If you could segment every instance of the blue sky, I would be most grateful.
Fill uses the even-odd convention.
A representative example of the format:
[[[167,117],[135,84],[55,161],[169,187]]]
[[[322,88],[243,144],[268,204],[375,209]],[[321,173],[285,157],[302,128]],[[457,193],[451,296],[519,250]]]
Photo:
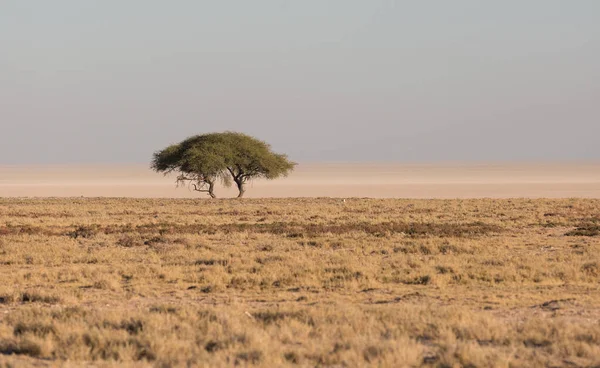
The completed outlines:
[[[573,160],[600,159],[600,2],[591,0],[421,1],[398,1],[362,0],[248,1],[56,0],[52,1],[0,0],[0,164],[45,163],[141,163],[149,161],[153,151],[194,134],[227,130],[243,131],[270,142],[277,151],[285,152],[298,161],[399,161]]]

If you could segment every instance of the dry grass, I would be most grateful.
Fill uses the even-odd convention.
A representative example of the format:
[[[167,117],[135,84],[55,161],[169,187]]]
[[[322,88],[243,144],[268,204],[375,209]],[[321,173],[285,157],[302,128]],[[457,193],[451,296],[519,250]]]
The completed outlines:
[[[40,366],[93,364],[97,366],[379,366],[493,367],[524,366],[592,366],[600,364],[600,200],[430,200],[308,199],[254,200],[0,199],[0,366]]]

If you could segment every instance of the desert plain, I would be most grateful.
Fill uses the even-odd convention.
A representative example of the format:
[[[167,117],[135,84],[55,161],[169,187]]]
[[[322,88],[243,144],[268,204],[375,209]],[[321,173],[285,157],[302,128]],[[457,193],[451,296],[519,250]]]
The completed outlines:
[[[184,188],[174,188],[173,179],[151,173],[142,166],[100,167],[0,167],[0,364],[7,367],[93,366],[224,367],[234,366],[439,367],[587,367],[600,366],[600,164],[583,164],[303,165],[287,179],[271,182],[258,181],[247,189],[249,198],[212,200]],[[220,197],[232,196],[235,192],[218,188]]]
[[[600,162],[530,163],[423,163],[407,164],[385,163],[301,163],[289,177],[272,181],[256,180],[250,183],[246,196],[252,198],[319,197],[393,198],[547,198],[600,198]],[[175,175],[165,176],[153,172],[145,164],[125,165],[94,165],[0,166],[0,197],[111,197],[160,198],[196,198],[204,196],[185,187],[175,190]],[[218,197],[232,197],[237,194],[233,188],[217,188]]]

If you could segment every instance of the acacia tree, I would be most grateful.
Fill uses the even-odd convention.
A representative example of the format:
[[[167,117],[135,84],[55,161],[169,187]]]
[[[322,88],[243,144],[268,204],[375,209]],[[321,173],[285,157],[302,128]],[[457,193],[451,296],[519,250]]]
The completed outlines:
[[[154,153],[151,168],[166,175],[172,173],[178,173],[176,181],[178,185],[187,185],[196,191],[201,192],[206,192],[211,198],[216,198],[214,191],[216,182],[220,179],[226,187],[231,185],[231,179],[226,170],[224,159],[226,153],[221,141],[209,135],[202,136],[193,136],[177,144],[171,145],[160,151]]]
[[[297,164],[288,160],[286,155],[272,152],[271,147],[265,142],[258,139],[242,133],[230,132],[221,133],[224,140],[229,148],[228,152],[229,154],[226,159],[227,169],[236,185],[239,191],[238,198],[243,197],[247,182],[255,178],[275,179],[289,174]]]
[[[197,191],[206,192],[215,199],[214,188],[215,184],[219,179],[226,186],[230,186],[234,181],[239,192],[238,199],[244,196],[246,183],[255,178],[274,179],[289,174],[294,168],[296,163],[289,161],[286,155],[274,153],[268,144],[246,134],[230,132],[199,135],[188,138],[181,143],[175,144],[155,153],[151,166],[153,170],[167,174],[178,171],[177,184],[187,183]]]

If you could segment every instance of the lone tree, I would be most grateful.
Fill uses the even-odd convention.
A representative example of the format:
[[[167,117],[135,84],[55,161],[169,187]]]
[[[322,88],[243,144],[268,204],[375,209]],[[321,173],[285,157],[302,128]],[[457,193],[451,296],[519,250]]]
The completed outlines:
[[[178,173],[177,180],[177,185],[184,185],[187,183],[197,191],[201,192],[205,192],[213,198],[215,198],[214,189],[216,183],[220,178],[226,186],[231,186],[231,179],[224,171],[225,164],[224,159],[226,152],[222,143],[218,138],[213,135],[205,135],[191,137],[177,144],[172,145],[162,150],[155,153],[151,164],[151,168],[166,175],[174,172]]]
[[[174,172],[178,173],[177,180],[178,185],[186,183],[197,191],[208,193],[212,198],[216,198],[214,191],[215,183],[220,180],[227,188],[234,182],[239,192],[238,199],[244,196],[246,183],[251,179],[258,178],[275,179],[289,174],[294,168],[296,163],[289,161],[286,155],[274,153],[267,143],[245,134],[232,132],[206,134],[190,137],[180,143],[169,146],[162,150],[155,153],[151,165],[152,170],[166,174]]]

